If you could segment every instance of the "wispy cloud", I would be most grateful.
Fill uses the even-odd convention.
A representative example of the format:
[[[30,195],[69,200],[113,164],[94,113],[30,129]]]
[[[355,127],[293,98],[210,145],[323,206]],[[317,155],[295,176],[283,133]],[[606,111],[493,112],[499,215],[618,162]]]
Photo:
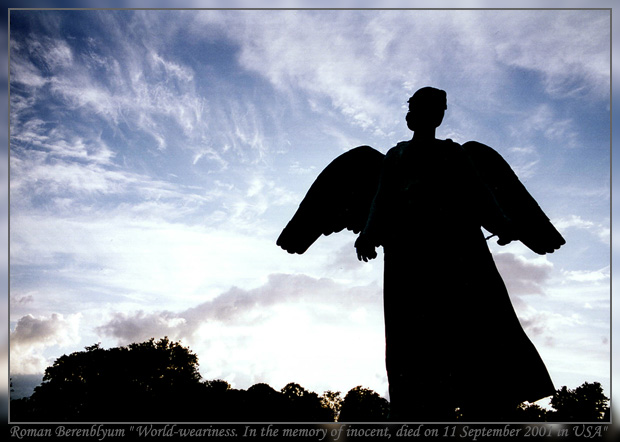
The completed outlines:
[[[541,104],[537,108],[532,110],[528,109],[514,125],[511,129],[513,136],[528,137],[534,139],[543,137],[555,143],[562,148],[577,147],[578,134],[574,127],[575,123],[569,119],[556,116],[551,108],[548,104]]]
[[[563,272],[569,281],[570,280],[579,282],[594,283],[599,283],[603,284],[608,285],[610,277],[610,266],[605,267],[605,268],[593,271],[578,270],[572,271],[567,271]]]
[[[586,95],[593,92],[599,96],[607,96],[609,91],[610,71],[610,34],[598,30],[609,29],[610,11],[567,11],[558,15],[553,11],[522,11],[522,13],[511,14],[509,19],[502,19],[502,12],[494,14],[493,26],[498,37],[495,49],[499,60],[508,65],[531,70],[543,74],[547,93],[556,96]]]
[[[228,220],[223,218],[215,228],[200,224],[190,225],[182,218],[180,222],[166,212],[168,206],[143,207],[126,205],[109,211],[99,209],[68,217],[51,217],[44,214],[12,215],[11,246],[11,262],[14,273],[29,266],[42,268],[51,266],[59,270],[53,274],[35,273],[21,283],[30,291],[33,284],[52,284],[57,277],[67,284],[94,290],[115,291],[122,297],[134,294],[142,299],[173,299],[181,303],[210,296],[214,291],[229,286],[231,281],[243,287],[261,280],[266,273],[270,273],[286,254],[275,246],[275,237],[263,234],[253,229],[244,235],[233,228],[224,228]],[[161,213],[163,218],[154,218],[156,213]],[[75,299],[76,306],[81,302]]]
[[[531,307],[521,313],[520,321],[527,332],[534,337],[545,336],[547,345],[553,345],[554,339],[558,334],[559,330],[584,325],[583,320],[576,315],[568,316],[557,313],[552,313],[544,311],[538,311]]]
[[[578,215],[571,215],[569,216],[563,217],[556,220],[554,222],[558,229],[563,230],[576,229],[588,231],[602,242],[606,244],[610,244],[610,229],[611,227],[609,222],[592,221],[584,218]]]
[[[276,16],[263,12],[260,20],[248,21],[226,14],[206,14],[196,17],[207,25],[219,22],[230,37],[240,43],[239,61],[242,65],[263,75],[279,88],[301,87],[313,95],[327,97],[337,109],[362,128],[385,126],[388,100],[414,90],[430,81],[448,82],[448,75],[457,77],[463,97],[473,103],[478,101],[488,107],[493,94],[503,94],[500,88],[501,80],[515,66],[545,75],[548,92],[553,95],[581,93],[585,88],[606,95],[609,82],[609,36],[597,31],[608,18],[603,11],[584,14],[573,12],[521,11],[517,13],[505,11],[425,11],[364,13],[351,11],[335,14],[322,11],[305,14],[292,12]],[[436,66],[450,66],[443,72],[436,72]],[[474,85],[473,78],[476,84],[485,84],[485,91]],[[586,62],[595,53],[595,63]],[[410,43],[432,41],[432,45]],[[559,41],[565,50],[558,52]]]
[[[125,124],[142,131],[153,139],[157,148],[162,149],[171,145],[179,146],[161,124],[162,118],[175,125],[186,138],[185,143],[190,147],[200,139],[206,106],[205,99],[196,93],[193,69],[171,60],[153,50],[145,51],[139,42],[114,45],[111,50],[105,51],[92,39],[61,40],[61,31],[57,29],[58,39],[30,37],[26,42],[14,44],[12,50],[12,82],[14,86],[13,94],[33,97],[36,90],[39,94],[34,104],[45,107],[56,100],[61,100],[64,117],[70,119],[67,109],[82,118],[100,117],[112,128]],[[13,120],[19,124],[22,119],[27,121],[28,109],[23,107],[12,110]],[[54,122],[62,121],[62,116],[54,115]],[[18,124],[13,131],[18,134],[22,132]],[[39,88],[44,83],[50,87],[44,91]],[[41,60],[37,67],[32,60]],[[27,112],[22,118],[20,109]],[[118,29],[117,24],[109,30]]]

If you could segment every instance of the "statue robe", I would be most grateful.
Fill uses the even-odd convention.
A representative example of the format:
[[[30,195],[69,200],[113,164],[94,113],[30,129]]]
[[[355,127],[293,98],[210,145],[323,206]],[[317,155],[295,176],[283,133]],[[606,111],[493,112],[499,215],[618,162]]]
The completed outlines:
[[[372,205],[364,233],[376,243],[384,245],[384,306],[386,337],[386,362],[393,419],[404,420],[421,416],[420,410],[441,407],[450,409],[482,406],[491,407],[497,402],[514,406],[523,401],[534,401],[553,394],[555,390],[544,363],[519,322],[505,286],[486,243],[481,225],[496,233],[508,225],[501,209],[483,182],[463,148],[450,140],[438,140],[422,145],[413,140],[397,144],[385,157],[378,189]]]

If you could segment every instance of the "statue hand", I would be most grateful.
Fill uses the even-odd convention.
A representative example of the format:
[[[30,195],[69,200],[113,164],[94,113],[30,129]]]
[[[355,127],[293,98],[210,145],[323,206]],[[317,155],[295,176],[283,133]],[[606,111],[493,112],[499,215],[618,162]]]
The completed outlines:
[[[377,257],[376,248],[369,239],[367,235],[361,234],[356,241],[355,244],[358,260],[366,262],[373,259]]]
[[[509,221],[501,232],[498,232],[497,236],[498,236],[497,244],[501,246],[507,245],[514,240],[518,240],[519,238],[515,224],[511,221]]]

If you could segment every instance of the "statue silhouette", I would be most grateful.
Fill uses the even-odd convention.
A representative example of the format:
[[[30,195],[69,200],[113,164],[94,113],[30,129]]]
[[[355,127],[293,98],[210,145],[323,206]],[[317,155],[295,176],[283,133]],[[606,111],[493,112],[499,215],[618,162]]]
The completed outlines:
[[[276,243],[290,253],[303,253],[318,237],[347,229],[361,233],[355,243],[358,259],[365,261],[377,257],[376,247],[384,246],[384,309],[386,340],[386,363],[389,385],[391,419],[398,421],[451,421],[457,408],[466,420],[502,420],[522,401],[534,401],[553,394],[555,390],[543,361],[521,326],[486,242],[481,226],[497,237],[501,246],[518,239],[537,254],[551,253],[566,242],[501,156],[491,148],[476,142],[458,143],[434,138],[436,129],[442,122],[447,105],[446,92],[426,86],[410,97],[406,123],[414,133],[410,141],[400,142],[385,155],[368,146],[357,147],[338,157],[320,173]]]

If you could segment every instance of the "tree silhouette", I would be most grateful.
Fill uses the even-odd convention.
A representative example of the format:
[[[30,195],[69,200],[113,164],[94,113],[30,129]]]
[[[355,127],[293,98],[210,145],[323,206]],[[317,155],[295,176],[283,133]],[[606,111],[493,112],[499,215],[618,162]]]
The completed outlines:
[[[34,421],[39,422],[119,422],[123,421],[144,422],[336,422],[387,422],[390,409],[388,401],[372,390],[359,386],[350,390],[342,400],[340,392],[327,391],[321,396],[292,381],[279,391],[264,383],[257,383],[245,390],[233,388],[227,381],[221,379],[202,381],[198,369],[198,358],[191,350],[165,337],[156,342],[153,338],[145,342],[105,350],[98,344],[87,347],[82,351],[62,356],[46,369],[42,384],[36,388],[31,397],[11,401],[11,421],[16,422]],[[547,410],[535,404],[522,404],[504,417],[503,421],[531,422],[558,421],[589,422],[609,419],[608,398],[604,395],[600,382],[585,383],[573,390],[563,387],[555,392],[551,401],[552,410]],[[452,406],[448,397],[438,397],[434,403],[425,405],[441,409]],[[472,422],[472,414],[460,409],[453,419]],[[478,412],[480,416],[492,414],[494,404],[489,404]]]
[[[607,416],[609,398],[604,395],[603,390],[600,383],[596,382],[590,383],[586,382],[572,391],[565,386],[555,392],[551,400],[551,406],[556,410],[550,413],[549,420],[554,421],[579,422],[589,422],[601,420]]]
[[[237,397],[235,405],[239,411],[238,416],[238,420],[245,421],[270,422],[281,420],[286,420],[281,417],[290,411],[287,408],[288,403],[283,394],[265,383],[258,383],[249,387],[247,391],[242,391]]]
[[[32,420],[47,421],[132,421],[185,420],[195,417],[194,401],[204,388],[198,369],[198,358],[188,349],[166,337],[157,341],[153,340],[105,350],[98,344],[88,347],[84,351],[62,356],[46,369],[42,384],[36,388],[30,399],[29,407]]]
[[[218,379],[216,380],[210,380],[204,382],[205,386],[209,393],[214,394],[224,394],[228,391],[232,389],[231,385],[225,380]]]
[[[283,419],[290,421],[326,421],[333,420],[333,415],[329,409],[324,409],[322,400],[316,393],[308,391],[299,384],[291,382],[282,388],[281,392],[288,403],[289,411]]]
[[[525,422],[545,422],[550,412],[536,404],[529,404],[523,403],[518,406],[515,412],[514,416],[516,421]]]
[[[323,408],[330,411],[330,415],[328,421],[338,421],[343,401],[343,399],[340,392],[336,392],[328,390],[320,397],[321,403]]]
[[[239,414],[240,392],[233,389],[229,383],[224,380],[218,379],[204,382],[203,396],[198,401],[201,412],[198,420],[218,422],[223,421],[234,421]]]
[[[339,422],[376,422],[387,421],[389,412],[389,405],[388,401],[375,392],[361,386],[357,386],[349,391],[343,400],[339,418]]]

